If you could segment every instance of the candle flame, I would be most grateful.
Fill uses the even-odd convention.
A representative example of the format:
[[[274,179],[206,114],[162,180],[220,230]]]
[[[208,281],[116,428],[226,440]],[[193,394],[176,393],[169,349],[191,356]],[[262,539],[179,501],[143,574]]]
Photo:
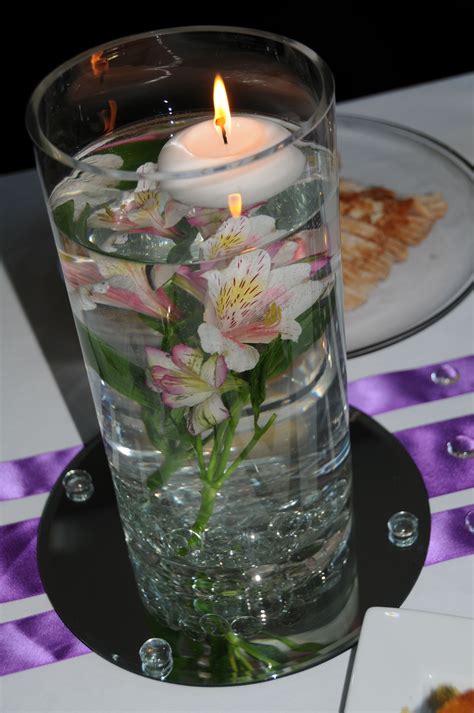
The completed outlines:
[[[103,122],[104,126],[104,132],[108,133],[112,132],[115,127],[116,120],[117,116],[117,104],[115,100],[108,100],[108,104],[109,108],[100,111],[99,114]]]
[[[219,135],[222,135],[223,140],[227,145],[227,138],[231,131],[231,117],[227,95],[224,83],[222,78],[219,74],[215,76],[213,93],[214,109],[214,124]]]
[[[90,61],[92,72],[94,76],[99,78],[103,81],[104,74],[108,71],[109,67],[108,59],[104,55],[103,51],[95,53],[91,56]]]
[[[241,216],[242,208],[242,197],[240,193],[234,193],[228,195],[228,206],[230,214],[234,218],[238,218]]]

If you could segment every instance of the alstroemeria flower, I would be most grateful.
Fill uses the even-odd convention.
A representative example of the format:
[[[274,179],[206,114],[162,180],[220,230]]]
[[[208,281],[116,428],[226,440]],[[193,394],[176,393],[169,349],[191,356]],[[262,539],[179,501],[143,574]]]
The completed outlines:
[[[311,275],[315,274],[323,267],[331,262],[326,249],[320,250],[321,244],[320,239],[316,244],[313,238],[316,231],[302,231],[289,240],[273,243],[265,248],[272,258],[272,267],[280,267],[300,261],[305,261],[309,263],[311,267]]]
[[[267,344],[279,335],[284,339],[297,341],[301,332],[301,327],[296,318],[313,304],[323,291],[319,282],[310,279],[310,264],[300,263],[271,270],[271,257],[265,250],[258,249],[233,259],[228,267],[222,271],[212,270],[204,274],[208,282],[208,295],[204,315],[204,322],[198,329],[202,348],[209,353],[218,353],[224,355],[228,368],[240,373],[253,368],[258,362],[259,352],[249,344]]]
[[[176,316],[174,307],[162,287],[173,275],[176,269],[175,265],[162,265],[153,267],[153,286],[149,281],[145,266],[123,260],[111,259],[98,255],[94,255],[94,260],[83,258],[79,260],[71,258],[65,254],[61,254],[62,267],[69,287],[78,291],[80,305],[82,309],[94,309],[98,303],[119,308],[130,309],[157,318],[168,318]]]
[[[215,354],[206,359],[202,351],[183,344],[173,347],[171,354],[154,347],[146,347],[146,353],[151,381],[155,389],[161,392],[163,403],[170,408],[185,407],[189,409],[186,416],[188,429],[192,435],[198,435],[226,419],[230,415],[222,401],[219,390],[224,383],[227,375],[227,368],[223,357]]]
[[[110,205],[90,217],[89,221],[90,225],[105,228],[119,232],[144,232],[165,237],[176,237],[176,232],[172,229],[183,216],[182,210],[188,210],[184,205],[180,212],[175,203],[169,200],[167,195],[157,191],[147,190],[146,191],[132,192],[125,195],[120,203]]]
[[[227,218],[229,217],[229,208],[204,208],[194,207],[189,209],[186,218],[191,226],[199,230],[201,236],[205,239],[213,235]]]
[[[145,232],[165,237],[172,237],[177,234],[172,229],[189,211],[189,207],[172,200],[168,194],[160,191],[157,183],[148,177],[157,170],[155,164],[149,162],[137,168],[137,172],[141,177],[137,183],[136,189],[123,195],[120,201],[110,205],[90,217],[89,222],[93,226],[106,228],[120,232]]]
[[[74,219],[78,218],[87,204],[93,207],[120,196],[120,191],[113,187],[119,182],[115,179],[93,173],[74,171],[72,175],[67,177],[58,184],[50,196],[50,203],[53,211],[58,207],[70,200],[74,200]],[[122,158],[114,154],[98,154],[82,159],[82,162],[101,169],[118,170],[123,164]]]
[[[244,251],[260,247],[277,240],[286,233],[282,230],[275,230],[275,220],[269,216],[260,215],[255,217],[240,216],[239,218],[230,218],[223,223],[214,235],[203,242],[200,247],[201,256],[205,260],[212,260],[219,258],[232,257]]]

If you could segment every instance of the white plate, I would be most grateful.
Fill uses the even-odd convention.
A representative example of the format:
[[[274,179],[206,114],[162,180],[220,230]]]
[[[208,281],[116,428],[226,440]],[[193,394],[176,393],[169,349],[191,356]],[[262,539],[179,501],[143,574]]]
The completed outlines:
[[[350,356],[356,356],[401,340],[427,326],[445,314],[469,289],[473,275],[472,179],[467,161],[450,149],[429,137],[404,127],[373,119],[337,114],[337,141],[341,164],[341,177],[369,186],[383,186],[401,195],[441,192],[448,204],[448,211],[444,218],[436,222],[428,237],[418,246],[409,248],[409,255],[406,261],[394,264],[390,273],[370,294],[367,303],[345,314],[347,348]]]
[[[415,611],[375,607],[368,610],[364,619],[351,678],[345,713],[401,713],[403,706],[409,707],[410,713],[424,713],[423,703],[433,689],[442,684],[452,684],[462,691],[474,687],[474,620],[459,617]]]

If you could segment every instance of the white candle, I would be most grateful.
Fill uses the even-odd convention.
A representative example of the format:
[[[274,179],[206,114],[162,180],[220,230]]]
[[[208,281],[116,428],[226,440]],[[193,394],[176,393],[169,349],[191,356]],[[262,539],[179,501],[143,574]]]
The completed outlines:
[[[240,193],[244,207],[271,198],[290,186],[302,175],[305,165],[305,155],[295,146],[288,146],[259,160],[243,166],[211,175],[194,178],[164,180],[161,185],[174,199],[188,205],[213,208],[227,207],[229,194]],[[256,154],[285,140],[291,134],[287,129],[267,118],[232,115],[232,130],[227,132],[227,144],[223,139],[223,134],[216,129],[215,121],[210,120],[198,123],[178,133],[169,140],[163,148],[158,159],[158,171],[163,172],[178,172],[212,168]]]

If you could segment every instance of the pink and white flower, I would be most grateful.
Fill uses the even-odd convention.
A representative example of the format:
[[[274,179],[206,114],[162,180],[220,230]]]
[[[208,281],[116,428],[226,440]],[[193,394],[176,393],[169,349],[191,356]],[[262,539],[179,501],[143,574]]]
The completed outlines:
[[[249,218],[243,215],[238,218],[230,218],[223,223],[214,235],[203,242],[200,247],[201,256],[205,260],[232,257],[245,251],[260,247],[277,240],[284,235],[285,231],[275,229],[275,220],[269,216],[262,215]]]
[[[206,359],[203,351],[183,344],[175,346],[169,353],[154,347],[147,347],[146,352],[152,386],[161,393],[164,404],[170,408],[186,407],[188,411],[186,416],[188,429],[192,435],[198,435],[228,418],[229,413],[222,401],[220,390],[226,380],[227,368],[223,357],[215,354]]]
[[[252,368],[258,363],[259,353],[251,344],[267,344],[280,335],[282,339],[297,341],[301,332],[301,327],[296,318],[311,306],[321,294],[323,289],[320,283],[310,279],[311,265],[302,263],[271,269],[271,258],[267,251],[259,249],[234,258],[226,269],[220,271],[212,270],[203,274],[208,283],[208,294],[205,307],[204,323],[197,329],[204,352],[223,354],[228,368],[240,373]]]
[[[53,211],[58,207],[72,199],[74,203],[74,219],[78,218],[86,206],[97,206],[108,200],[113,200],[120,196],[120,191],[115,187],[119,181],[108,176],[85,171],[74,171],[71,175],[62,180],[53,191],[50,198],[51,207]],[[111,170],[119,170],[123,164],[122,158],[113,154],[97,154],[82,159],[82,163],[86,164],[104,171]]]
[[[94,259],[71,257],[61,252],[60,256],[63,270],[68,286],[76,292],[80,307],[84,310],[95,309],[98,304],[133,310],[152,317],[169,319],[176,316],[176,310],[162,287],[173,275],[176,269],[175,265],[160,265],[153,268],[153,286],[148,278],[145,266],[123,260],[111,259],[95,254]]]
[[[90,217],[89,222],[91,226],[106,228],[119,232],[144,232],[165,237],[176,237],[176,232],[172,228],[176,225],[186,212],[186,206],[181,209],[174,202],[169,200],[167,195],[153,190],[127,193],[119,203],[110,205]]]
[[[208,238],[214,234],[222,224],[229,216],[229,208],[202,208],[194,207],[189,209],[186,218],[190,225],[198,230],[204,239]]]
[[[311,275],[315,275],[321,268],[326,266],[330,261],[327,251],[315,252],[315,246],[308,242],[304,234],[309,234],[313,231],[304,231],[297,235],[293,236],[291,240],[279,241],[270,245],[266,248],[271,257],[272,267],[280,267],[300,261],[304,261],[309,263],[311,267]]]
[[[165,237],[173,237],[177,234],[173,228],[189,211],[189,207],[172,200],[168,194],[160,191],[157,182],[148,177],[156,171],[156,165],[150,162],[138,167],[137,172],[141,177],[137,183],[136,189],[123,195],[120,201],[110,205],[91,216],[89,222],[92,226],[103,227],[119,232],[145,232]]]

